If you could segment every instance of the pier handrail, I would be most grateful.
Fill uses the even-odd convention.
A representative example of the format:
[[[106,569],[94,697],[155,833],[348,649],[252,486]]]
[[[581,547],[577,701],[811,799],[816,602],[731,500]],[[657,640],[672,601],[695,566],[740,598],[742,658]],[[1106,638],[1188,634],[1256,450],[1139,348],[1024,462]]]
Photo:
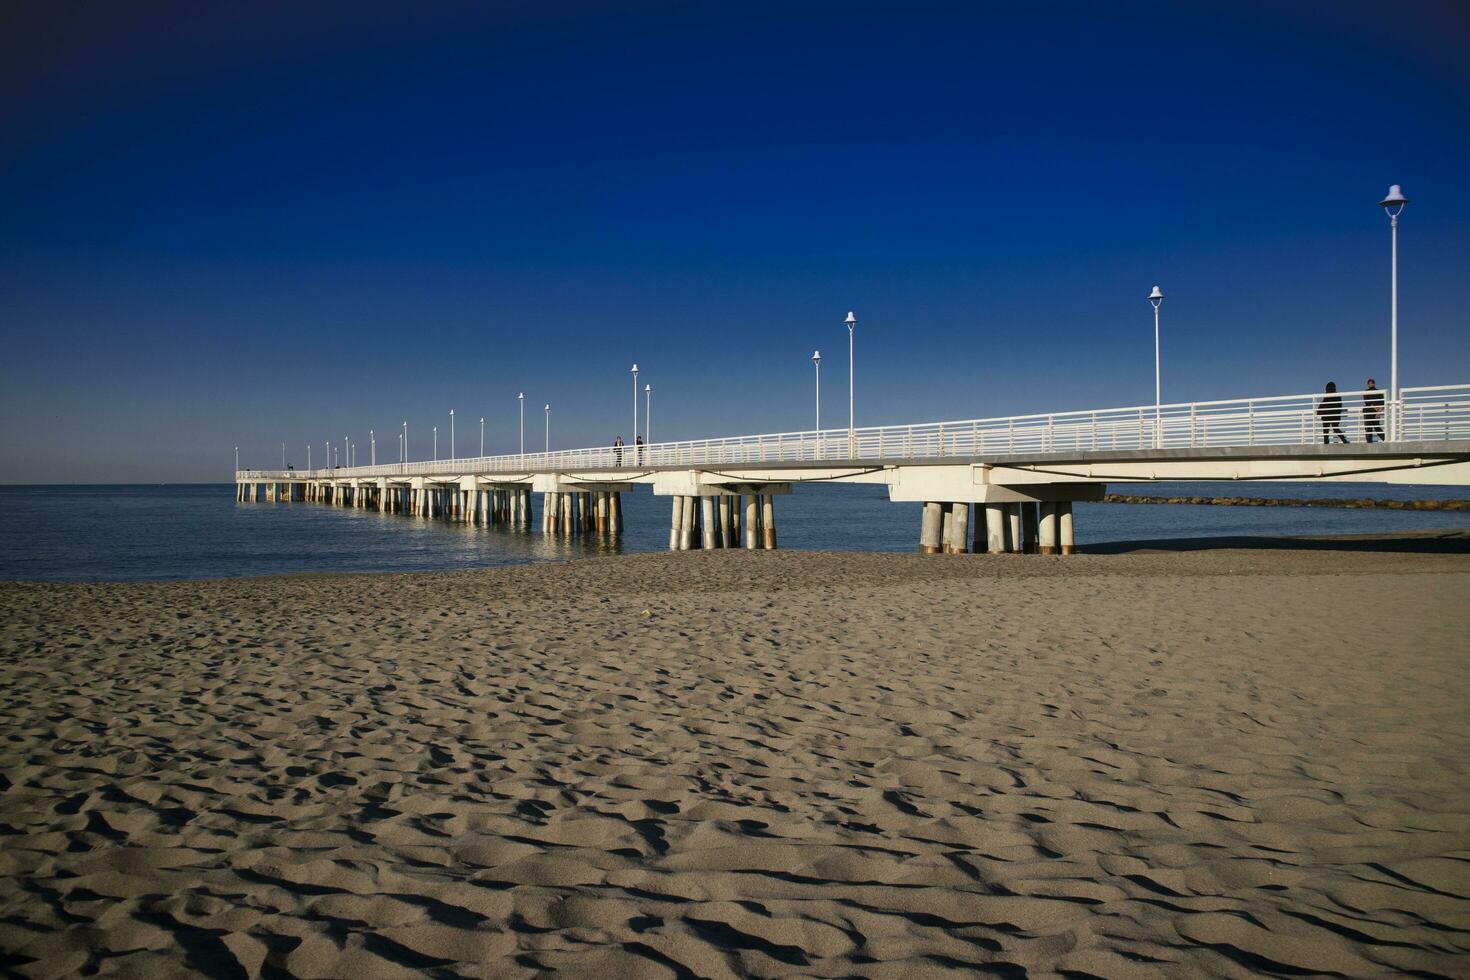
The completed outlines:
[[[669,467],[710,468],[789,463],[880,464],[916,460],[1080,451],[1214,448],[1305,445],[1323,442],[1323,417],[1318,414],[1325,392],[1177,403],[884,426],[799,431],[634,445],[306,470],[240,470],[236,480],[364,478],[506,474],[512,481],[533,472],[622,471]],[[1338,424],[1348,440],[1362,443],[1372,434],[1398,441],[1470,439],[1470,384],[1403,388],[1396,403],[1380,388],[1383,412],[1375,418],[1361,401],[1367,390],[1336,392],[1341,408]]]

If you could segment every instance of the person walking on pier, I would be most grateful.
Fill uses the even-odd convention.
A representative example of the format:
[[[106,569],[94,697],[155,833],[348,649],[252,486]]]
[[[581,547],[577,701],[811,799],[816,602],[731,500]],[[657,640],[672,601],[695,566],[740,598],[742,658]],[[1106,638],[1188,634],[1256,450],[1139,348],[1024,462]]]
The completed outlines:
[[[1366,384],[1367,393],[1363,394],[1363,422],[1366,442],[1372,443],[1376,432],[1378,442],[1386,441],[1382,424],[1384,409],[1384,393],[1377,388],[1374,378],[1368,378]]]
[[[644,440],[642,436],[638,434],[635,438],[637,461],[637,465],[643,465],[644,449]]]
[[[620,433],[615,438],[613,445],[615,452],[615,465],[621,468],[623,460],[623,451],[624,441]]]
[[[1336,394],[1337,389],[1334,382],[1327,382],[1325,389],[1325,393],[1316,410],[1321,420],[1323,443],[1330,444],[1333,431],[1344,445],[1349,442],[1341,427],[1342,401],[1340,396]]]

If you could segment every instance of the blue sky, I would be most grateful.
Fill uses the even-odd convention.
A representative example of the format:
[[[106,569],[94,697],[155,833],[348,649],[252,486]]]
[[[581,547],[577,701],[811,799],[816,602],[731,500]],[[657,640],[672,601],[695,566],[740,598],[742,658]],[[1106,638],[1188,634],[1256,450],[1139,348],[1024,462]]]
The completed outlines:
[[[386,454],[406,417],[418,459],[453,407],[477,450],[479,416],[487,416],[491,451],[515,447],[518,391],[527,393],[529,444],[540,444],[542,404],[552,402],[554,445],[600,444],[631,432],[630,363],[654,386],[654,439],[809,428],[812,417],[812,349],[824,351],[824,422],[845,424],[846,311],[857,311],[858,425],[1147,403],[1153,398],[1150,286],[1163,285],[1165,401],[1300,392],[1388,377],[1388,223],[1376,203],[1392,181],[1413,197],[1401,233],[1401,378],[1406,385],[1470,381],[1470,59],[1470,8],[1462,4],[1234,3],[1138,4],[444,4],[440,5],[6,4],[0,27],[0,482],[228,481],[237,443],[245,464],[305,463],[305,447],[377,430]]]

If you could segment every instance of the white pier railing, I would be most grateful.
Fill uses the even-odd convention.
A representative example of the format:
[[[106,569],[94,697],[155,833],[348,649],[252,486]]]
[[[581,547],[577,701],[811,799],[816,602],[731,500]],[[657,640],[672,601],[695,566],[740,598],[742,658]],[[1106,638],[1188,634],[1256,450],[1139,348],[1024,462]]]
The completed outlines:
[[[710,467],[832,461],[879,464],[907,461],[1041,453],[1307,445],[1341,437],[1355,443],[1387,437],[1399,442],[1470,439],[1470,384],[1402,389],[1396,405],[1383,390],[1337,392],[1339,409],[1323,408],[1324,393],[1130,407],[930,423],[766,434],[624,446],[296,471],[243,470],[236,479],[403,477],[695,466]],[[1382,396],[1380,412],[1364,396]]]

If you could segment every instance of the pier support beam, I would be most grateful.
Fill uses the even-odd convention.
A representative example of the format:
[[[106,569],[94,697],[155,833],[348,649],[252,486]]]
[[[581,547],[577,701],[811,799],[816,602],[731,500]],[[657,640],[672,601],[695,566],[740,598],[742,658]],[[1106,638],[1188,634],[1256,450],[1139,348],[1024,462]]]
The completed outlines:
[[[969,552],[969,517],[970,507],[968,503],[955,503],[951,505],[952,511],[950,548],[949,553],[954,554],[964,554]]]
[[[1033,502],[1020,503],[1022,520],[1022,553],[1033,554],[1038,553],[1038,504]]]
[[[921,554],[937,554],[941,552],[943,527],[942,504],[938,502],[925,502],[921,519],[921,530],[919,550]]]
[[[774,496],[770,494],[763,494],[762,499],[762,516],[763,542],[765,550],[775,550],[777,546],[777,539],[774,509]]]
[[[1054,555],[1058,553],[1057,536],[1057,503],[1043,500],[1040,504],[1039,541],[1039,553],[1043,555]]]
[[[988,554],[1001,554],[1005,552],[1005,534],[1006,520],[1005,505],[1000,503],[988,503],[984,505],[986,520],[986,549]]]
[[[715,511],[714,498],[710,496],[702,496],[700,499],[703,546],[706,550],[713,550],[718,546],[717,537],[717,526],[715,518]]]
[[[695,496],[683,496],[679,498],[682,503],[682,516],[681,533],[679,545],[679,550],[690,550],[694,545],[695,519]]]
[[[1057,504],[1059,521],[1060,547],[1062,555],[1073,555],[1076,551],[1073,522],[1073,501],[1062,501]]]
[[[744,514],[743,518],[744,530],[744,546],[746,550],[756,550],[758,546],[758,496],[753,494],[741,495]]]
[[[1009,503],[1004,505],[1006,518],[1006,533],[1005,548],[1008,553],[1020,553],[1022,549],[1021,509],[1023,505],[1018,503]]]

